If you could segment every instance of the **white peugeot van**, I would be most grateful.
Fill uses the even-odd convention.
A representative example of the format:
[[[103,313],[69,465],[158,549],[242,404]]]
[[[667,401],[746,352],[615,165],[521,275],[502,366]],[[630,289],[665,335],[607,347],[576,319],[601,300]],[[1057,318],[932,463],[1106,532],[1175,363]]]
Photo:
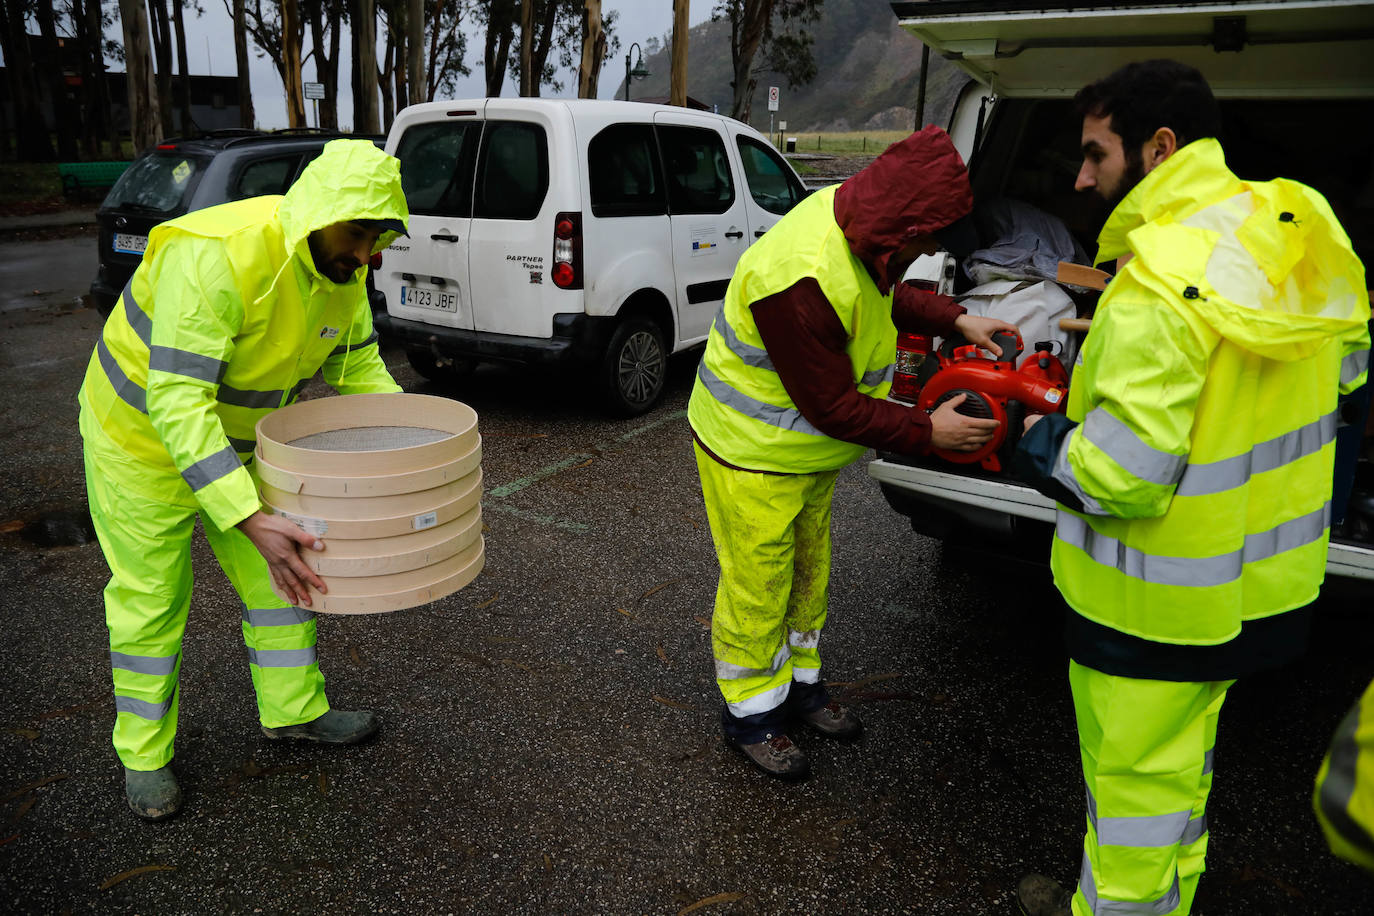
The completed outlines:
[[[613,413],[635,415],[650,408],[662,394],[668,355],[704,342],[740,254],[807,193],[791,166],[758,132],[733,119],[677,107],[610,101],[521,98],[487,98],[425,103],[403,109],[390,130],[385,149],[398,158],[410,212],[409,237],[388,248],[374,283],[387,299],[381,332],[402,343],[415,370],[434,382],[457,381],[482,359],[590,369]]]
[[[890,4],[901,25],[972,77],[955,104],[948,130],[969,165],[976,202],[1015,199],[1059,218],[1090,254],[1107,212],[1088,196],[1072,190],[1079,167],[1081,122],[1070,101],[1077,90],[1132,61],[1166,56],[1194,66],[1207,77],[1220,103],[1227,164],[1240,176],[1253,179],[1295,178],[1327,196],[1366,265],[1374,256],[1374,3],[1369,0],[1120,0],[1053,7],[1025,0],[923,0]],[[907,516],[918,533],[939,538],[996,538],[1033,556],[1046,557],[1055,511],[1052,500],[1008,477],[930,458],[912,460],[885,454],[867,467],[894,509]],[[1374,580],[1374,436],[1367,435],[1358,399],[1344,399],[1337,436],[1337,484],[1345,488],[1354,483],[1344,524],[1333,528],[1326,569],[1334,575]],[[955,275],[927,265],[923,276],[947,280]]]

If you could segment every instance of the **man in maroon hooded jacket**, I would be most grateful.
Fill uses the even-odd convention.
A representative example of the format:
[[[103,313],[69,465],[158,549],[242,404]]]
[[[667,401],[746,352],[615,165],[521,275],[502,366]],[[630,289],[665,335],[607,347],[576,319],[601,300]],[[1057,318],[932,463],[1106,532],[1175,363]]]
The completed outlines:
[[[704,497],[721,570],[712,628],[717,681],[725,702],[721,718],[727,742],[769,775],[794,780],[809,772],[805,756],[787,734],[789,715],[824,736],[841,740],[858,738],[863,728],[853,712],[830,700],[820,680],[819,636],[826,614],[830,553],[830,504],[837,472],[871,448],[921,455],[932,447],[973,450],[990,439],[998,423],[959,415],[960,396],[931,413],[884,399],[891,382],[897,328],[942,336],[956,333],[1001,355],[990,334],[1015,328],[997,320],[970,316],[950,299],[903,284],[900,278],[918,255],[935,253],[942,245],[962,255],[975,246],[967,217],[973,203],[965,166],[945,132],[931,126],[894,145],[849,181],[817,192],[790,212],[741,257],[707,343],[688,410]]]

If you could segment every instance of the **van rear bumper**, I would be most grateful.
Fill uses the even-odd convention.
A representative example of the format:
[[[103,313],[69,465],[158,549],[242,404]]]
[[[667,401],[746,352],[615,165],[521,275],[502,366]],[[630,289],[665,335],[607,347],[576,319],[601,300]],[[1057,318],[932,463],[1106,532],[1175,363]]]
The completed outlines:
[[[553,316],[553,334],[550,338],[529,337],[444,327],[396,317],[384,312],[375,319],[375,327],[381,335],[408,348],[432,351],[441,356],[564,367],[580,367],[595,364],[604,353],[615,323],[615,318],[574,314],[557,314]]]

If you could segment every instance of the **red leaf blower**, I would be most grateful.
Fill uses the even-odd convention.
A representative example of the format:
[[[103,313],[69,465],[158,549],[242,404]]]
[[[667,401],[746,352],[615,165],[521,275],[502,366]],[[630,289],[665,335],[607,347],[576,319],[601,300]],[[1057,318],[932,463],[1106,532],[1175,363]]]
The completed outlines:
[[[979,463],[987,471],[1000,472],[1020,438],[1025,412],[1044,414],[1063,412],[1067,402],[1068,376],[1050,341],[1036,342],[1034,356],[1017,370],[1016,361],[1024,349],[1020,336],[1001,332],[991,339],[1002,349],[1002,356],[997,358],[986,355],[976,346],[957,337],[944,340],[938,355],[938,368],[921,389],[918,406],[929,412],[961,393],[967,397],[955,410],[966,416],[998,420],[999,425],[991,440],[973,452],[933,448],[932,453],[950,462],[961,464]]]

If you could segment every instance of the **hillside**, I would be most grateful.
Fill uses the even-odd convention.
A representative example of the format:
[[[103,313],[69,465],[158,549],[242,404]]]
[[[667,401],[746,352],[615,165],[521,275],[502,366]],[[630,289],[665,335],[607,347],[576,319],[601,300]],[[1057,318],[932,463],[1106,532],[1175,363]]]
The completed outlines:
[[[757,71],[758,83],[752,106],[753,125],[768,130],[767,86],[780,86],[780,107],[776,117],[787,121],[789,132],[907,129],[913,127],[922,43],[899,28],[887,0],[826,0],[822,17],[812,30],[818,73],[807,86],[789,88],[781,77]],[[690,30],[687,94],[728,114],[732,98],[728,21],[702,23]],[[940,57],[931,55],[926,122],[945,125],[957,88],[967,77]],[[669,89],[669,35],[658,37],[658,51],[643,58],[651,76],[633,81],[632,98],[668,96]],[[604,76],[620,80],[619,98],[624,96],[623,73],[609,67]],[[620,36],[624,46],[637,39],[633,36]]]

